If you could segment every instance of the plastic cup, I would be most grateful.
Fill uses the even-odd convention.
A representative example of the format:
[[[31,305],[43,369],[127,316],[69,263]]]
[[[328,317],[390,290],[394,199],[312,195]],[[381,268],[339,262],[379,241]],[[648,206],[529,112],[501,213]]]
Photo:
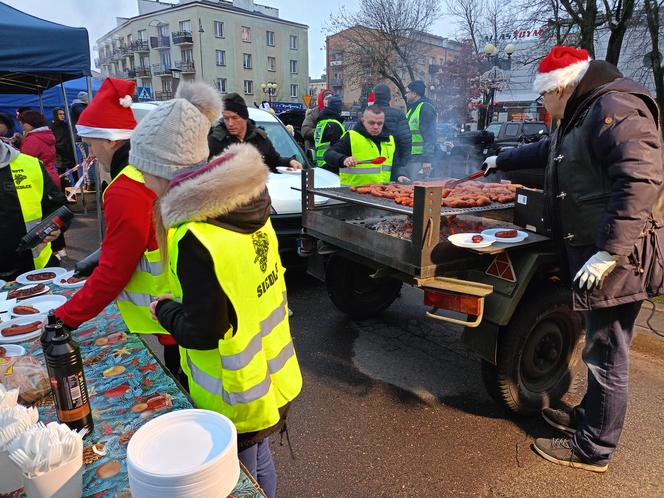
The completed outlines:
[[[0,452],[0,494],[9,494],[23,487],[23,477],[21,469],[8,457],[8,453],[5,449]]]
[[[83,472],[82,455],[77,455],[73,460],[34,478],[24,477],[24,490],[28,498],[69,498],[82,496],[82,482]]]

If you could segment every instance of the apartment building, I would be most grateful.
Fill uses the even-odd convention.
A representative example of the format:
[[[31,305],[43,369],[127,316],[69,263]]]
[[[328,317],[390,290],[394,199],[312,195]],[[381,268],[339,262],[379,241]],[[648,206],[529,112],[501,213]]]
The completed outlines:
[[[139,15],[131,18],[117,18],[118,26],[97,40],[98,57],[95,62],[103,77],[112,76],[128,79],[135,79],[138,87],[149,89],[146,93],[156,100],[166,100],[172,98],[179,81],[202,80],[215,85],[221,93],[239,92],[249,104],[262,101],[301,102],[308,89],[308,26],[279,18],[279,9],[257,4],[252,0],[208,0],[202,1],[182,0],[173,4],[150,0],[137,0]],[[266,87],[271,82],[271,91]]]

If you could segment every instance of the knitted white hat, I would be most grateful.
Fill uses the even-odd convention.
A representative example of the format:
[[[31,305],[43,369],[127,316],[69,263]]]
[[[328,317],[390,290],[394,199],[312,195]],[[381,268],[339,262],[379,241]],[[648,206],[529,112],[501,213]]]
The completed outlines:
[[[129,158],[130,164],[140,170],[169,180],[178,175],[206,164],[209,154],[207,137],[211,124],[221,117],[223,106],[219,92],[214,87],[202,82],[186,83],[181,81],[174,99],[161,104],[142,119],[132,134]]]
[[[541,94],[557,89],[577,84],[585,74],[589,66],[591,58],[586,50],[567,46],[555,46],[551,51],[541,62],[538,68],[533,84],[534,91]]]

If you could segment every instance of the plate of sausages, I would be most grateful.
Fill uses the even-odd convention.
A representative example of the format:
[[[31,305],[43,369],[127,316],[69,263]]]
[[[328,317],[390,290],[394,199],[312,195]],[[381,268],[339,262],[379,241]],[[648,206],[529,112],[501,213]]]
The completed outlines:
[[[495,237],[478,233],[459,233],[448,236],[448,239],[452,244],[458,247],[469,248],[485,248],[490,246],[496,241]]]
[[[54,281],[55,284],[61,287],[66,288],[75,288],[82,287],[88,277],[84,277],[74,276],[75,270],[71,270],[58,276]]]
[[[511,228],[490,228],[482,231],[481,234],[491,236],[496,238],[496,242],[505,243],[515,243],[520,242],[527,238],[528,234],[527,232]]]
[[[11,310],[12,317],[16,317],[41,314],[46,314],[51,310],[59,307],[66,303],[67,299],[66,297],[58,295],[46,295],[32,298],[22,301],[16,305]]]
[[[37,283],[39,284],[27,285],[13,290],[8,293],[7,299],[26,299],[35,296],[43,294],[50,290],[49,286],[43,283]]]
[[[5,343],[16,343],[25,341],[40,336],[47,316],[43,314],[20,317],[4,322],[0,324],[0,344]]]
[[[65,268],[57,267],[49,267],[40,269],[29,271],[20,275],[16,278],[16,282],[23,285],[26,285],[38,283],[50,283],[57,277],[63,274],[67,271]]]

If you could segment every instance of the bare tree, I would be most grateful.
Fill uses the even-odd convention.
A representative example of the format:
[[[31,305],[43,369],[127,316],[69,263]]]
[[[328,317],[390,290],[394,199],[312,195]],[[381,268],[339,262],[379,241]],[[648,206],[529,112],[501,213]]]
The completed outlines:
[[[361,0],[359,10],[355,12],[349,12],[343,7],[337,15],[330,18],[330,31],[341,34],[343,44],[344,76],[361,86],[374,82],[379,79],[388,79],[398,88],[405,102],[406,82],[418,79],[417,66],[425,60],[422,45],[423,35],[441,15],[440,0]]]
[[[654,81],[656,93],[656,98],[660,111],[659,119],[660,121],[660,130],[664,137],[664,115],[661,114],[664,109],[664,70],[662,67],[662,55],[659,49],[663,28],[660,10],[664,2],[661,0],[643,0],[643,9],[646,19],[649,36],[651,44],[651,52],[646,58],[649,63]]]

